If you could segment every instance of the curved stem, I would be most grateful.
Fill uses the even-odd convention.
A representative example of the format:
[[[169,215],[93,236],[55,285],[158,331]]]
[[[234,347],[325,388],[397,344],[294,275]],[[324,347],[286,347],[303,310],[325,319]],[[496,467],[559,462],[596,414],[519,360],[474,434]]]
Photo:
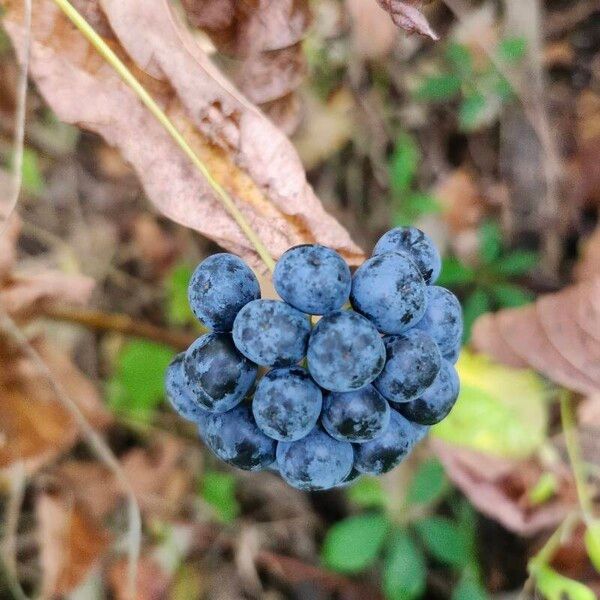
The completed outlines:
[[[53,0],[75,26],[137,96],[182,150],[206,180],[228,212],[254,247],[257,253],[270,271],[274,270],[275,263],[269,252],[258,235],[253,229],[227,192],[219,182],[215,180],[209,170],[165,113],[127,67],[74,7],[68,0]]]

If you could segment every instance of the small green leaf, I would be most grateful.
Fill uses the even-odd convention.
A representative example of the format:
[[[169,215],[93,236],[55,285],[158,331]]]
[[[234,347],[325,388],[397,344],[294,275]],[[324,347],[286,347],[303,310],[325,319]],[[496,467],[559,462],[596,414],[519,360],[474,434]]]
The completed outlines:
[[[335,524],[329,529],[323,543],[322,554],[322,560],[327,567],[343,573],[352,573],[360,571],[370,566],[376,559],[382,547],[389,525],[387,520],[382,514],[367,514],[348,518]]]
[[[38,155],[30,149],[26,148],[23,150],[22,165],[22,184],[25,191],[32,195],[38,196],[43,192],[45,185],[44,179],[41,173]]]
[[[449,484],[442,464],[436,459],[430,459],[423,462],[419,467],[413,477],[407,492],[407,503],[414,505],[430,504],[437,501],[442,498],[449,489]]]
[[[428,551],[440,562],[459,568],[464,567],[467,563],[469,559],[469,549],[457,523],[445,517],[437,516],[431,516],[415,523],[415,528]]]
[[[479,229],[479,235],[480,253],[481,259],[484,264],[490,264],[499,258],[502,248],[502,234],[499,225],[492,221],[485,221]]]
[[[527,43],[525,38],[521,37],[508,37],[500,41],[498,48],[498,54],[501,60],[510,63],[517,63],[523,59],[527,50]]]
[[[232,474],[223,472],[209,471],[204,474],[202,481],[201,495],[204,499],[214,510],[216,515],[219,520],[226,523],[234,521],[240,512],[240,507],[235,496],[236,480]]]
[[[426,581],[426,567],[425,558],[421,550],[413,541],[408,533],[403,530],[396,530],[388,545],[383,568],[383,590],[387,600],[412,600],[421,597],[425,591]]]
[[[551,568],[547,566],[540,566],[536,571],[536,576],[537,588],[547,600],[596,600],[596,596],[590,588],[579,582],[561,575]]]
[[[522,306],[531,303],[536,298],[533,294],[524,288],[514,284],[504,283],[502,284],[496,284],[491,288],[491,292],[498,305],[503,308],[513,308]]]
[[[522,276],[530,272],[539,262],[539,257],[537,253],[532,251],[516,250],[501,258],[493,264],[494,271],[506,277],[517,277]]]
[[[167,276],[166,287],[166,306],[167,318],[169,322],[174,325],[183,326],[197,322],[190,308],[187,293],[188,284],[193,272],[191,268],[185,264],[179,264],[174,267]]]
[[[488,600],[489,596],[486,590],[476,581],[464,577],[453,591],[451,598],[451,600]]]
[[[390,183],[391,189],[394,195],[399,196],[407,192],[410,188],[414,180],[421,157],[418,147],[413,137],[407,133],[403,132],[398,136],[392,157],[390,163]]]
[[[491,300],[486,290],[480,288],[476,288],[464,303],[463,308],[464,329],[463,340],[465,343],[470,339],[472,326],[477,318],[491,310]]]
[[[470,78],[473,74],[473,57],[471,51],[468,46],[455,42],[451,42],[448,46],[445,53],[447,61],[451,64],[454,70],[463,80]]]
[[[444,257],[442,263],[442,269],[436,285],[447,287],[458,286],[474,282],[476,275],[475,271],[455,257],[452,256],[448,257]]]
[[[156,343],[143,340],[132,340],[125,345],[118,356],[115,372],[109,383],[108,390],[108,396],[109,404],[115,411],[125,413],[132,417],[145,420],[151,417],[154,410],[160,403],[164,396],[164,377],[166,369],[174,354],[171,348]]]
[[[528,498],[530,503],[535,506],[543,504],[550,500],[555,495],[558,488],[558,482],[556,477],[553,473],[547,472],[541,475],[533,488],[528,491]]]
[[[596,520],[587,525],[584,540],[588,556],[596,571],[600,572],[600,521]]]
[[[381,484],[380,480],[374,477],[362,477],[355,483],[348,488],[346,493],[349,500],[355,504],[363,508],[382,508],[386,506],[387,502],[385,493]]]
[[[460,129],[468,132],[473,131],[482,125],[482,116],[485,110],[487,103],[485,96],[479,92],[476,91],[465,96],[460,104],[458,116]]]
[[[457,75],[451,74],[440,74],[442,75],[431,76],[425,79],[417,90],[415,94],[416,99],[422,101],[429,101],[436,102],[450,100],[456,97],[459,93],[461,89],[461,80]]]

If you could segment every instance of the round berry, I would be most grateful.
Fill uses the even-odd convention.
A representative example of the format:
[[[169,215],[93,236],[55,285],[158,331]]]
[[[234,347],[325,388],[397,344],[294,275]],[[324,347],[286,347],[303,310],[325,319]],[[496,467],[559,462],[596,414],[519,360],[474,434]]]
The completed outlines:
[[[416,324],[422,317],[426,308],[425,283],[417,267],[407,253],[390,252],[377,255],[364,262],[354,274],[350,299],[355,310],[369,319],[381,331],[388,334],[399,334]]]
[[[288,367],[270,370],[261,380],[255,390],[252,406],[253,413],[258,427],[268,436],[279,441],[295,441],[307,435],[313,428],[317,422],[322,409],[322,394],[320,388],[315,384],[306,370],[300,367]]]
[[[334,250],[317,244],[295,246],[284,253],[277,263],[273,277],[274,286],[281,298],[294,307],[306,313],[318,315],[323,315],[341,308],[348,299],[351,285],[351,275],[349,267],[341,256]]]
[[[281,476],[293,487],[303,490],[323,490],[333,488],[342,482],[350,473],[353,465],[354,455],[353,448],[350,443],[337,441],[332,438],[323,430],[318,427],[300,440],[293,442],[279,442],[276,454]]]
[[[386,399],[395,402],[407,402],[416,398],[428,388],[433,382],[440,369],[442,359],[438,347],[432,338],[426,333],[415,328],[397,336],[387,336],[383,338],[386,350],[386,363],[382,372],[373,384]]]
[[[415,423],[426,425],[433,425],[444,419],[452,409],[458,397],[460,386],[458,375],[453,365],[446,361],[442,361],[442,365],[439,373],[431,386],[417,399],[411,402],[397,405],[396,409],[407,419]]]
[[[197,318],[209,328],[215,331],[224,332],[231,331],[235,317],[241,308],[249,302],[260,297],[260,289],[258,281],[251,269],[237,256],[227,253],[220,253],[211,256],[204,260],[196,269],[191,278],[188,289],[188,296],[190,307]]]
[[[385,349],[381,338],[377,330],[367,319],[352,311],[338,311],[323,317],[314,328],[310,336],[307,355],[309,370],[314,380],[322,387],[328,390],[344,392],[361,388],[374,380],[383,369],[385,358]]]
[[[181,353],[176,355],[168,367],[166,372],[165,381],[166,396],[173,407],[182,417],[188,420],[199,423],[208,415],[207,411],[199,405],[194,396],[187,387],[184,379],[183,362],[185,354]]]
[[[211,412],[223,412],[229,410],[241,402],[254,384],[258,368],[237,351],[230,334],[224,333],[212,333],[200,337],[187,349],[183,362],[184,379],[188,390],[202,408]]]
[[[213,413],[209,415],[206,425],[201,430],[201,434],[207,445],[217,457],[226,462],[241,469],[251,471],[258,471],[268,468],[275,460],[276,454],[276,442],[261,432],[255,423],[249,405],[242,404],[225,413]]]
[[[427,428],[410,422],[393,409],[389,424],[384,434],[372,441],[355,446],[355,468],[363,474],[378,475],[388,472],[399,464],[410,452],[415,445],[426,433]]]
[[[374,249],[373,256],[388,252],[392,252],[403,251],[409,254],[417,266],[426,284],[433,284],[439,276],[442,264],[440,255],[436,248],[432,239],[419,229],[414,227],[399,227],[389,231],[381,237]]]
[[[280,301],[264,299],[250,302],[240,311],[234,323],[233,332],[233,339],[239,351],[252,361],[260,365],[274,367],[289,366],[297,363],[305,356],[310,329],[310,322],[307,315]]]
[[[389,423],[391,410],[387,401],[377,391],[372,385],[368,385],[358,390],[350,392],[332,392],[325,395],[323,408],[322,423],[327,432],[337,440],[358,443],[362,443],[375,439],[384,432]]]
[[[442,354],[453,353],[461,340],[463,332],[462,310],[458,299],[451,291],[439,286],[427,287],[427,307],[422,319],[416,324],[416,328],[426,331],[438,345]]]
[[[461,348],[461,344],[459,340],[452,349],[444,354],[442,354],[442,358],[446,360],[452,364],[456,364],[460,356]]]

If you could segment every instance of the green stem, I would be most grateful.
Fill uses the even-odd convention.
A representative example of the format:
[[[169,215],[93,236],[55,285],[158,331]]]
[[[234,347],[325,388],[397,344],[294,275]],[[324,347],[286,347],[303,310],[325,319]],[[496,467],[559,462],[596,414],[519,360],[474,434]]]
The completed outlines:
[[[188,157],[197,169],[201,173],[231,216],[254,247],[259,256],[270,271],[274,270],[275,263],[269,252],[258,235],[253,229],[231,198],[219,182],[215,180],[206,166],[160,107],[127,67],[96,32],[68,0],[54,0],[55,4],[59,7],[81,33],[138,97]]]

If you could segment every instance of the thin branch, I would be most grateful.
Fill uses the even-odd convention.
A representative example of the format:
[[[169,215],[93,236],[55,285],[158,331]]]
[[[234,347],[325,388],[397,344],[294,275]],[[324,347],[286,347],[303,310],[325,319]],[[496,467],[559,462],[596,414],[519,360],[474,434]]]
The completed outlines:
[[[129,560],[128,583],[129,599],[133,600],[136,596],[136,581],[141,542],[141,518],[139,505],[132,487],[120,463],[109,447],[102,438],[90,424],[78,406],[69,395],[21,330],[8,314],[0,308],[0,328],[6,332],[18,345],[21,350],[48,380],[61,404],[68,410],[90,447],[101,461],[109,468],[121,486],[122,490],[126,496],[129,516],[129,529],[127,539],[128,556]]]

